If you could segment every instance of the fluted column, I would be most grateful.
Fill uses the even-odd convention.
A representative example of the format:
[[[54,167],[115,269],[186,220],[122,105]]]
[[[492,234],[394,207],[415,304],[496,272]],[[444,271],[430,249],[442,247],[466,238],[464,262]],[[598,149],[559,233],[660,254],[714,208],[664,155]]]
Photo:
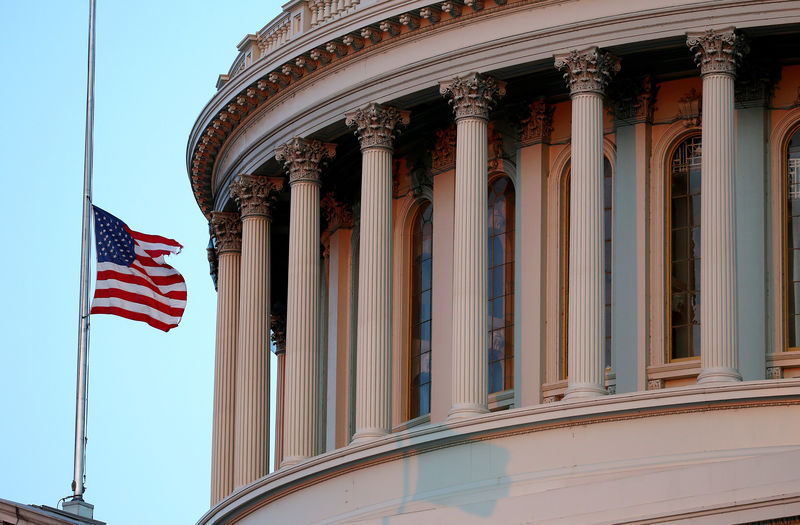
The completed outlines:
[[[488,412],[487,353],[487,262],[488,122],[490,107],[505,94],[505,83],[488,76],[473,73],[440,84],[440,93],[448,97],[455,111],[456,129],[456,170],[454,224],[452,355],[452,403],[448,418],[468,417]]]
[[[735,140],[734,81],[737,63],[746,49],[742,41],[734,32],[733,27],[721,30],[687,34],[687,44],[695,54],[695,59],[701,70],[703,86],[702,117],[702,170],[701,191],[703,199],[701,214],[702,233],[701,264],[702,297],[701,308],[701,356],[702,370],[698,377],[698,383],[742,381],[738,366],[737,304],[736,288],[737,284],[734,181],[735,171]]]
[[[361,258],[358,297],[356,407],[356,427],[353,442],[369,440],[391,432],[391,383],[392,223],[392,165],[393,139],[398,127],[409,123],[409,112],[372,103],[365,108],[346,114],[346,125],[355,127],[361,145],[362,161],[361,220],[359,252]]]
[[[269,313],[270,290],[269,279],[270,210],[275,194],[282,186],[282,179],[242,175],[231,185],[231,195],[239,204],[242,221],[242,251],[237,359],[234,466],[234,487],[240,487],[268,474],[269,462]]]
[[[233,490],[235,388],[236,374],[236,355],[238,335],[239,300],[241,250],[241,221],[238,213],[212,212],[210,228],[216,240],[217,274],[217,308],[212,441],[211,504],[212,506],[230,494]]]
[[[290,210],[286,346],[286,371],[284,419],[284,457],[281,467],[288,466],[319,453],[320,432],[319,379],[319,310],[320,238],[320,161],[334,155],[336,145],[296,138],[276,150],[276,160],[284,162],[289,172],[289,183],[291,187],[291,206]]]
[[[555,68],[563,69],[572,102],[571,147],[569,259],[568,279],[568,385],[565,398],[593,397],[606,394],[603,344],[605,339],[604,276],[603,137],[603,92],[613,73],[619,70],[619,59],[593,48],[555,56]]]

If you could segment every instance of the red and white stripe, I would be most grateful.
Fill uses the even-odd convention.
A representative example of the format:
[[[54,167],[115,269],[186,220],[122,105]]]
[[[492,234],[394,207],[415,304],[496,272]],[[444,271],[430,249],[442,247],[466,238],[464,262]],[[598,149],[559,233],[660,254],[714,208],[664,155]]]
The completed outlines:
[[[109,262],[97,263],[97,282],[91,313],[110,314],[145,322],[154,327],[167,332],[178,325],[185,309],[187,296],[185,282],[180,273],[164,262],[164,255],[179,253],[182,247],[177,241],[160,236],[144,234],[131,230],[126,226],[126,231],[133,237],[136,259],[130,267]]]

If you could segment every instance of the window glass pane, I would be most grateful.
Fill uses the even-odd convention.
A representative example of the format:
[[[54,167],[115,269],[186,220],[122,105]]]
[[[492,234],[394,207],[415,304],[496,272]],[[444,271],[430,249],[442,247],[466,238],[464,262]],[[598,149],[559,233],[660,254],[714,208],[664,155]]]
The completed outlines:
[[[489,256],[488,261],[488,305],[487,328],[489,332],[487,356],[489,392],[496,392],[512,387],[511,383],[505,384],[509,377],[505,372],[505,366],[503,362],[513,358],[513,348],[506,343],[506,334],[513,331],[513,306],[514,278],[513,271],[514,249],[514,188],[507,176],[500,176],[491,181],[488,188],[488,213],[491,218],[488,234]]]
[[[430,373],[432,297],[432,211],[431,203],[424,203],[420,207],[414,220],[411,235],[412,248],[411,273],[411,347],[409,351],[409,418],[414,418],[430,412]]]
[[[794,348],[800,346],[800,293],[800,278],[800,129],[798,129],[790,139],[787,150],[786,159],[786,187],[787,191],[786,212],[786,262],[787,326],[788,348]]]
[[[702,160],[701,135],[691,135],[681,142],[676,148],[670,161],[670,223],[669,228],[671,239],[669,259],[671,263],[670,278],[671,288],[669,321],[672,344],[669,357],[675,359],[700,356],[700,318],[699,314],[701,235],[700,221],[701,211]]]

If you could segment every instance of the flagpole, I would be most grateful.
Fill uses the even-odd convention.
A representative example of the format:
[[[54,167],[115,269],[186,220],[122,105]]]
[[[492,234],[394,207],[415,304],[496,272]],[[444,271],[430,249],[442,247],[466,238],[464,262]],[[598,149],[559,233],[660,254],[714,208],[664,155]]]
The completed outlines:
[[[85,474],[88,385],[89,321],[90,263],[93,150],[95,55],[95,14],[96,0],[90,0],[88,52],[88,68],[86,114],[83,201],[80,285],[79,314],[79,330],[76,399],[74,466],[74,475],[72,485],[73,495],[72,500],[64,504],[64,510],[83,516],[92,517],[94,507],[83,501]]]

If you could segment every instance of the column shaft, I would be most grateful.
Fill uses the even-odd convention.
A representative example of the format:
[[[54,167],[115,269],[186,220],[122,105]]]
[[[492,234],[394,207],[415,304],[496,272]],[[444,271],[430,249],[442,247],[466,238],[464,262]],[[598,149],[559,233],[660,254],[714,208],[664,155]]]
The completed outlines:
[[[284,423],[284,458],[281,466],[288,466],[319,453],[319,424],[321,408],[318,404],[319,390],[319,328],[320,206],[319,181],[305,180],[293,181],[291,190],[288,291],[287,303],[286,356],[286,381]]]
[[[237,365],[235,431],[234,486],[240,487],[268,474],[269,454],[269,358],[270,351],[269,332],[269,245],[270,221],[268,217],[256,215],[242,217],[242,252]]]
[[[701,249],[701,273],[702,291],[701,314],[701,355],[702,369],[697,382],[728,381],[741,381],[738,366],[737,306],[736,286],[737,280],[735,230],[735,198],[734,194],[735,146],[734,77],[730,74],[705,74],[703,78],[702,182],[701,191],[703,198],[701,217],[703,239]]]
[[[362,260],[359,278],[358,303],[359,314],[357,332],[356,430],[354,441],[377,437],[391,432],[391,340],[392,222],[392,150],[385,147],[373,147],[362,150],[362,176],[360,250]]]
[[[275,422],[274,466],[275,470],[279,469],[284,456],[283,451],[284,417],[285,413],[285,352],[277,354],[277,376],[276,399]]]
[[[486,286],[487,258],[487,193],[488,121],[483,118],[465,117],[457,120],[455,203],[453,281],[453,365],[451,418],[468,416],[488,412],[487,358],[487,290]]]
[[[234,488],[233,478],[236,354],[238,334],[240,267],[241,256],[239,252],[225,252],[218,255],[218,292],[215,359],[212,446],[211,500],[212,506],[230,494]]]
[[[603,188],[603,152],[602,141],[603,105],[602,94],[595,92],[580,92],[572,94],[572,141],[570,187],[569,278],[568,317],[568,386],[566,397],[582,397],[605,394],[605,388],[603,347],[604,339],[604,274],[603,239],[604,235]]]

